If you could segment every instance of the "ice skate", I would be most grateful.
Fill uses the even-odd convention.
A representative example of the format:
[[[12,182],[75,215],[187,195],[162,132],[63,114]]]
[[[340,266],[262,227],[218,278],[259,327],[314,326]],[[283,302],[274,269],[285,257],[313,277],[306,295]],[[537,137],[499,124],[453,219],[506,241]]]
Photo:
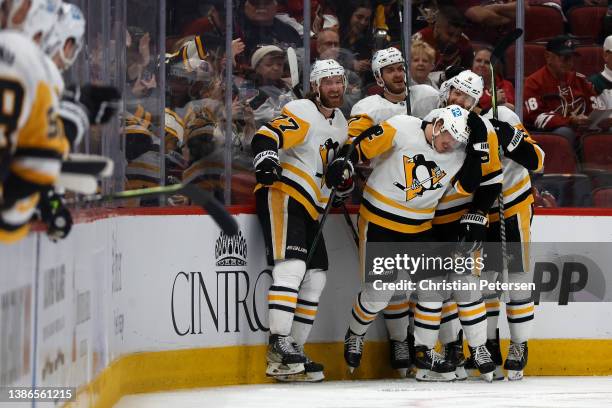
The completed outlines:
[[[499,381],[504,380],[505,376],[502,366],[503,364],[499,341],[499,330],[498,328],[496,339],[487,339],[486,346],[490,353],[491,353],[491,357],[496,366],[495,370],[493,374],[493,381]]]
[[[390,340],[390,359],[391,367],[396,370],[400,373],[401,377],[406,377],[408,370],[411,365],[410,354],[409,350],[408,339],[402,341]]]
[[[416,377],[417,381],[436,382],[444,382],[453,381],[456,379],[455,370],[455,366],[450,362],[446,360],[438,353],[434,349],[430,349],[425,346],[415,346],[415,364],[417,368]]]
[[[304,357],[306,361],[304,364],[304,370],[302,373],[290,375],[283,375],[275,377],[276,380],[284,382],[319,382],[323,381],[325,377],[323,373],[324,367],[322,364],[313,361],[305,354],[304,347],[296,343],[293,343],[294,349],[298,352]]]
[[[528,355],[528,347],[527,342],[519,343],[511,342],[508,355],[504,365],[504,368],[507,370],[508,378],[511,381],[521,380],[523,377],[523,370],[527,363]]]
[[[467,379],[468,375],[465,368],[465,362],[466,362],[463,350],[463,333],[461,330],[459,333],[458,339],[455,341],[444,345],[444,358],[452,363],[456,367],[455,372],[457,379],[461,381]]]
[[[269,341],[269,345],[267,353],[267,364],[266,375],[274,377],[278,376],[298,374],[305,371],[304,363],[307,361],[293,346],[293,339],[289,336],[284,336],[276,334],[271,334]]]
[[[345,336],[344,351],[344,357],[346,362],[349,367],[349,371],[352,373],[354,369],[359,367],[362,354],[363,350],[364,339],[364,335],[359,335],[352,333],[349,328]]]
[[[481,378],[488,382],[493,382],[493,374],[495,370],[495,364],[491,358],[491,354],[485,345],[481,345],[476,347],[470,347],[471,356],[476,367],[480,373]]]

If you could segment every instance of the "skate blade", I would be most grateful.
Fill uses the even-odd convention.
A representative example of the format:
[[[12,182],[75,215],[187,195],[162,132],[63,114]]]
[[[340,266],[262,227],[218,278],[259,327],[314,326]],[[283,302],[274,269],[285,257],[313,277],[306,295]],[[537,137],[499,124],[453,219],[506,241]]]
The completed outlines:
[[[305,372],[297,374],[292,375],[288,375],[276,376],[275,379],[281,382],[321,382],[325,379],[323,372],[319,371],[317,372]]]
[[[516,371],[514,370],[507,370],[508,380],[511,381],[515,381],[522,380],[523,378],[523,371],[521,370]]]
[[[505,378],[505,376],[502,366],[496,366],[496,368],[493,374],[493,381],[503,381]]]
[[[428,382],[451,382],[456,380],[456,376],[454,371],[447,373],[437,373],[427,369],[417,369],[416,377],[415,377],[417,381]]]
[[[401,378],[406,378],[408,372],[408,368],[398,368],[400,369],[395,369],[398,374],[399,374]]]
[[[266,371],[266,376],[272,377],[283,376],[298,374],[304,372],[304,366],[302,363],[292,364],[285,365],[281,363],[273,363],[269,362]]]
[[[491,372],[487,373],[482,373],[480,374],[480,378],[481,378],[485,381],[491,383],[493,380],[494,376],[494,372]]]
[[[480,372],[476,369],[467,369],[467,375],[468,375],[467,379],[471,381],[480,380]]]
[[[455,374],[457,378],[455,378],[459,381],[463,381],[467,379],[468,378],[468,374],[465,369],[464,367],[460,366],[458,367],[456,367]]]

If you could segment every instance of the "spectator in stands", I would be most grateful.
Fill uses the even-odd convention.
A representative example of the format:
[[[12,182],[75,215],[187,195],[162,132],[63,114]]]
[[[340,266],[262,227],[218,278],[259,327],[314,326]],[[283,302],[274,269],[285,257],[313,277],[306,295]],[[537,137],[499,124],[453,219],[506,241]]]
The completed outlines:
[[[573,41],[569,37],[561,35],[549,40],[546,46],[545,56],[546,64],[531,75],[525,80],[524,95],[525,121],[526,125],[534,130],[551,131],[565,137],[573,146],[576,140],[577,131],[584,130],[589,124],[588,116],[592,110],[591,97],[596,96],[592,86],[582,74],[576,73],[573,69],[573,59],[576,52]]]
[[[409,85],[426,84],[438,89],[439,85],[440,72],[432,72],[435,62],[435,51],[428,43],[418,40],[414,40],[411,45],[411,56]]]
[[[605,39],[603,47],[604,60],[605,64],[602,72],[592,75],[589,79],[591,83],[592,83],[597,94],[596,103],[597,101],[596,109],[612,109],[612,35]]]
[[[254,91],[258,92],[256,96],[249,98],[248,104],[253,110],[256,127],[260,126],[273,118],[278,116],[286,103],[297,98],[292,91],[289,86],[282,78],[285,59],[285,54],[281,48],[273,45],[266,45],[256,50],[251,58],[251,66],[255,73],[253,81],[255,87]]]
[[[353,70],[361,75],[370,70],[370,61],[372,53],[372,42],[371,31],[373,11],[372,6],[369,0],[353,0],[339,10],[340,34],[340,41],[341,47],[350,51],[354,54],[355,60],[353,66]]]
[[[491,92],[490,60],[492,52],[492,47],[484,47],[475,53],[472,69],[473,72],[481,76],[483,79],[485,87],[483,94],[479,102],[479,106],[483,109],[489,109],[492,103]],[[506,106],[514,111],[515,91],[512,83],[504,79],[498,71],[496,74],[497,102],[498,106]]]
[[[434,71],[442,71],[447,67],[451,65],[460,65],[466,68],[471,67],[473,55],[473,51],[471,43],[468,38],[462,31],[466,24],[465,18],[455,7],[444,6],[439,9],[433,26],[422,29],[413,36],[413,40],[421,40],[427,43],[436,50],[436,59]]]
[[[246,0],[243,8],[238,14],[236,32],[236,36],[244,40],[246,47],[246,54],[249,59],[257,47],[266,44],[282,44],[284,48],[288,46],[297,47],[303,42],[298,32],[291,26],[275,18],[277,10],[277,4],[276,0]]]

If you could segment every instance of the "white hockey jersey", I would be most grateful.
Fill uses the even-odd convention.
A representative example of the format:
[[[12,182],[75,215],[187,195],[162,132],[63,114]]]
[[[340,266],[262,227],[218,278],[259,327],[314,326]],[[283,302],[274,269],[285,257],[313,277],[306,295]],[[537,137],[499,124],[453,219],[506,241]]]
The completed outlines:
[[[355,137],[370,127],[378,124],[394,116],[406,114],[406,105],[404,101],[396,103],[389,101],[380,94],[372,95],[360,100],[352,107],[351,114],[349,121],[349,131],[350,137]],[[438,107],[439,93],[433,87],[426,85],[415,85],[409,88],[410,93],[411,115],[422,119],[434,109]]]
[[[406,233],[418,233],[431,228],[436,207],[444,192],[462,166],[466,155],[463,148],[447,153],[437,153],[426,139],[424,129],[426,123],[416,118],[401,114],[383,122],[381,134],[363,140],[358,147],[361,159],[379,158],[365,186],[359,215],[370,222],[391,230]]]
[[[531,185],[529,171],[519,164],[510,158],[504,157],[502,151],[503,183],[504,209],[504,217],[509,217],[517,213],[520,209],[533,203],[534,199],[531,190]],[[513,111],[501,105],[498,109],[498,119],[511,125],[519,129],[528,134],[519,118]],[[542,170],[544,159],[544,151],[529,137],[524,140],[533,145],[539,159],[537,171]],[[498,202],[496,202],[489,213],[497,216],[492,217],[498,219]],[[493,119],[493,111],[490,110],[483,116],[489,119]]]
[[[0,145],[9,144],[12,154],[9,163],[0,163],[0,165],[8,167],[11,175],[19,180],[19,184],[26,186],[30,185],[36,190],[52,185],[59,175],[62,157],[68,152],[69,146],[58,121],[58,96],[54,91],[51,82],[52,74],[45,60],[46,56],[32,40],[22,33],[11,30],[1,30],[0,35],[0,101],[2,116],[2,126],[0,130]],[[39,198],[38,192],[25,197],[20,197],[13,207],[3,210],[0,214],[0,241],[13,242],[26,235],[28,231],[28,223],[37,205]],[[4,194],[8,197],[12,193],[5,190]]]
[[[270,188],[280,189],[302,204],[307,210],[313,219],[317,219],[319,214],[323,212],[328,201],[331,190],[326,187],[324,177],[327,166],[334,158],[339,148],[346,142],[348,130],[347,122],[340,109],[335,109],[331,118],[325,118],[311,100],[305,99],[288,102],[283,109],[280,116],[263,125],[257,133],[275,140],[279,149],[279,159],[283,170],[281,181],[275,182]],[[262,187],[258,184],[255,190]]]
[[[443,224],[453,222],[459,220],[463,214],[467,212],[473,199],[473,194],[467,195],[459,193],[452,185],[448,187],[438,205],[433,223],[436,224]],[[502,182],[503,178],[497,135],[493,126],[489,120],[483,117],[483,121],[487,129],[487,141],[489,145],[489,157],[487,162],[483,162],[481,166],[481,173],[482,177],[480,185],[483,186],[491,185]],[[433,114],[429,114],[425,120],[433,120]]]

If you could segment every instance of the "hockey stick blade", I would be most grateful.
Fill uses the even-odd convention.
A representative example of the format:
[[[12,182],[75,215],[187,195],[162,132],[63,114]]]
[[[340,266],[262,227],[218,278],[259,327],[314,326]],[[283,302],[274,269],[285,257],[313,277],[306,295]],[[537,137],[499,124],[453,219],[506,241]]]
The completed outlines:
[[[211,193],[192,184],[188,184],[178,191],[190,198],[193,203],[203,207],[226,235],[232,236],[237,234],[239,229],[235,219],[225,208]]]
[[[502,59],[507,49],[523,34],[523,29],[517,28],[512,31],[503,37],[497,44],[493,50],[490,59],[491,64],[495,64],[501,59]]]

